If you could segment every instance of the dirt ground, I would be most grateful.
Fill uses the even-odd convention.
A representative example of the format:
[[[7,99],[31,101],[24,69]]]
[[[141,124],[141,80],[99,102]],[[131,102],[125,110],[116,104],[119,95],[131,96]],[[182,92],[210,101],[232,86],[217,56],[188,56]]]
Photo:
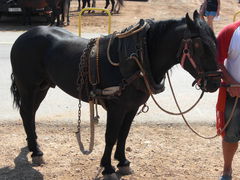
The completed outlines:
[[[211,180],[218,179],[222,169],[222,152],[220,147],[221,141],[219,137],[212,140],[207,140],[200,138],[195,135],[183,124],[139,124],[135,123],[131,129],[127,143],[126,154],[131,162],[131,166],[134,170],[134,174],[122,177],[122,180],[185,180],[185,179],[192,180],[198,179]],[[104,133],[105,127],[103,124],[96,126],[95,137],[95,145],[93,153],[89,155],[84,155],[80,153],[74,133],[76,127],[71,124],[62,123],[54,121],[45,122],[40,120],[37,124],[39,142],[44,153],[45,164],[41,166],[34,166],[31,162],[31,157],[26,148],[25,135],[20,120],[15,123],[8,123],[0,124],[1,147],[0,170],[0,179],[3,180],[94,180],[102,180],[101,171],[99,165],[104,146]],[[193,124],[194,128],[205,135],[212,136],[215,132],[215,128],[211,125],[207,125]],[[234,179],[240,179],[238,171],[240,167],[239,160],[239,156],[236,156],[234,163]],[[82,129],[86,130],[83,136],[85,140],[88,136],[88,125],[83,124]],[[114,160],[113,165],[118,164]]]
[[[178,19],[184,17],[187,11],[191,17],[194,10],[198,10],[202,0],[167,0],[169,1],[161,0],[150,0],[146,2],[142,1],[124,1],[124,7],[121,8],[119,14],[114,14],[112,17],[111,32],[119,31],[128,26],[137,23],[141,19],[152,18],[156,20]],[[214,22],[215,33],[217,34],[221,28],[223,28],[227,24],[232,23],[234,14],[240,10],[240,6],[237,2],[237,0],[229,0],[225,1],[221,1],[221,6],[220,19]],[[108,27],[108,16],[91,16],[86,13],[82,18],[82,24],[81,22],[82,29],[82,33],[100,33],[107,33]],[[65,28],[73,32],[78,32],[78,18],[77,5],[74,1],[71,5],[71,25]],[[97,0],[97,7],[103,8],[105,4],[105,1]],[[237,19],[240,19],[240,16],[237,16]]]
[[[0,180],[101,180],[102,178],[99,165],[104,146],[104,137],[105,127],[103,123],[96,127],[95,137],[95,145],[93,153],[89,155],[83,155],[80,153],[74,133],[76,126],[53,119],[44,120],[40,119],[37,120],[37,130],[40,144],[44,154],[45,164],[41,166],[36,166],[31,163],[31,158],[26,147],[25,135],[20,119],[13,122],[0,123],[0,140],[1,144],[0,149],[1,154],[0,161]],[[140,123],[134,122],[127,141],[127,157],[131,162],[131,166],[134,170],[134,174],[121,177],[122,180],[193,180],[197,179],[210,180],[218,179],[222,169],[222,162],[221,137],[210,140],[200,138],[192,133],[184,124],[162,124]],[[120,14],[112,15],[112,31],[119,31],[124,28],[137,22],[142,18],[153,18],[157,20],[162,20],[174,18],[182,18],[188,11],[191,15],[194,10],[199,8],[200,0],[153,0],[147,2],[125,1],[125,6],[121,9]],[[236,1],[232,0],[222,1],[220,20],[214,22],[215,32],[218,33],[220,29],[227,24],[232,22],[233,16],[240,8]],[[107,16],[91,16],[85,15],[83,18],[82,31],[90,33],[107,32]],[[71,25],[64,28],[76,33],[78,32],[78,14],[76,1],[72,1],[71,8]],[[216,134],[214,124],[193,124],[193,127],[202,134],[209,136]],[[234,179],[240,179],[239,171],[240,167],[239,153],[234,160]],[[83,124],[84,134],[83,138],[87,139],[88,124]],[[97,7],[104,7],[104,1],[97,1]],[[114,166],[117,162],[113,161]]]

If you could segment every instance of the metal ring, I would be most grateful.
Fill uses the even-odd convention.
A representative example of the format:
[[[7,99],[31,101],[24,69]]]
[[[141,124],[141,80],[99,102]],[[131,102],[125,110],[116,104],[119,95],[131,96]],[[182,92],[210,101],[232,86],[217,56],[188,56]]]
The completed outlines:
[[[147,113],[149,110],[149,105],[148,107],[145,103],[143,107],[142,106],[142,111],[143,113]]]

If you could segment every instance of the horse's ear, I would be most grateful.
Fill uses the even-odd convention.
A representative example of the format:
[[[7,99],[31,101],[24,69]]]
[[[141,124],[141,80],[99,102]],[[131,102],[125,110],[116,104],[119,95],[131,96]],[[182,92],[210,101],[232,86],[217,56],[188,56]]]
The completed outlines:
[[[195,21],[199,19],[200,17],[200,15],[196,9],[193,14],[193,18]]]
[[[195,22],[196,25],[198,26],[202,26],[203,22],[203,21],[200,17],[200,15],[196,9],[193,14],[193,18]]]
[[[185,17],[186,19],[186,23],[188,27],[190,30],[194,30],[195,29],[195,25],[194,21],[190,18],[188,12]]]

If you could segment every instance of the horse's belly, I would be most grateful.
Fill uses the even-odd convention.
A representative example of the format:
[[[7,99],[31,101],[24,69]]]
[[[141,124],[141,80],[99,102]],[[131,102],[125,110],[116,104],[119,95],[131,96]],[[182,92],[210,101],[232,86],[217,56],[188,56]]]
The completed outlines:
[[[47,66],[47,70],[49,74],[52,81],[60,88],[65,92],[70,95],[76,98],[78,97],[77,85],[78,73],[78,62],[73,61],[67,58],[61,59],[59,59],[55,58],[57,59],[52,59],[48,61]]]

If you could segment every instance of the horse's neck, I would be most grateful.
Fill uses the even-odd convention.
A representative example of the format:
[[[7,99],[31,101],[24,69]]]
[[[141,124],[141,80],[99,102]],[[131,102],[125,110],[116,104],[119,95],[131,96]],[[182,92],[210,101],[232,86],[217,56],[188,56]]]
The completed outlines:
[[[183,39],[185,30],[185,26],[180,24],[180,25],[166,31],[165,32],[162,36],[155,36],[160,38],[154,38],[151,47],[149,50],[151,67],[153,76],[155,80],[160,82],[165,75],[167,71],[173,67],[175,65],[179,63],[179,59],[177,57],[177,53],[180,47],[181,41]]]

